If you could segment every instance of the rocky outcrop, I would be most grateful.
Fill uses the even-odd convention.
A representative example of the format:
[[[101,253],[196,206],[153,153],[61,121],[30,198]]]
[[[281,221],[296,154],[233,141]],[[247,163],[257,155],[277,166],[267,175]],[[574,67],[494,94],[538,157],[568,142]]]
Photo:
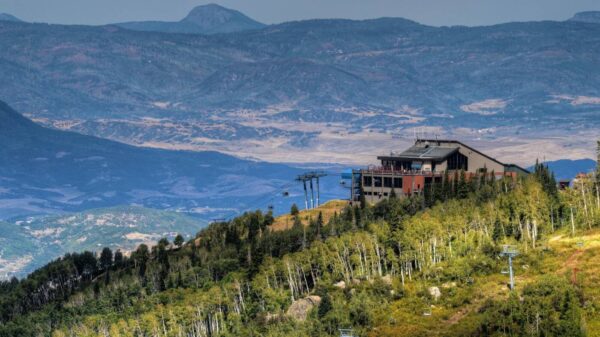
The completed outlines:
[[[302,321],[306,320],[308,314],[312,308],[319,305],[321,301],[321,297],[313,295],[305,298],[294,301],[288,309],[286,313],[287,316],[292,318],[298,321]]]

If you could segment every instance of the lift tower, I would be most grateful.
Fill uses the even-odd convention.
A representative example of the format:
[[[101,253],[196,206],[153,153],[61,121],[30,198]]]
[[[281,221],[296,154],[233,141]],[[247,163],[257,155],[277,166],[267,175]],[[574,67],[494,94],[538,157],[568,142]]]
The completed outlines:
[[[314,171],[312,172],[308,172],[304,174],[297,176],[296,181],[302,182],[305,194],[305,209],[309,209],[307,182],[309,183],[310,193],[310,209],[320,206],[320,183],[319,179],[327,175],[327,174],[321,171]],[[316,184],[316,200],[315,197],[315,193],[314,189],[313,180],[315,180]]]
[[[511,291],[514,290],[514,279],[513,266],[512,262],[513,258],[519,255],[519,253],[516,247],[508,245],[504,245],[502,251],[499,256],[508,257],[508,262],[509,266],[508,268],[508,272],[510,279],[510,287]]]

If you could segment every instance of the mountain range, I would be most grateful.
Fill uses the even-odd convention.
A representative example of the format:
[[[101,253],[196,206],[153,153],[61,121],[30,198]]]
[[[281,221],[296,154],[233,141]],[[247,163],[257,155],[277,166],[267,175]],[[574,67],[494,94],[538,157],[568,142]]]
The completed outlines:
[[[567,152],[572,160],[591,156],[593,135],[599,126],[600,89],[600,25],[590,22],[595,13],[582,13],[567,21],[518,22],[482,27],[431,27],[401,18],[385,18],[369,20],[306,20],[213,35],[136,31],[116,25],[94,27],[0,22],[0,65],[4,73],[0,81],[0,96],[31,118],[46,125],[144,146],[196,150],[216,150],[240,156],[253,156],[264,160],[319,161],[366,163],[386,141],[385,150],[397,150],[407,144],[415,130],[470,141],[486,140],[496,148],[501,159],[530,165],[530,155],[515,159],[510,156],[548,147],[548,160],[560,159]],[[572,147],[590,149],[585,153],[568,151]],[[198,9],[201,14],[217,7],[211,6]],[[194,11],[185,21],[195,18]]]

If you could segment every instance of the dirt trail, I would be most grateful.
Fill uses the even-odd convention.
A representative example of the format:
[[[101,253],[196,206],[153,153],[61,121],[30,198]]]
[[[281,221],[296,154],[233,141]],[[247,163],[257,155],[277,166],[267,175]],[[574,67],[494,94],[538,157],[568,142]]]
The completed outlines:
[[[559,271],[559,273],[563,273],[568,270],[572,270],[578,267],[579,263],[579,257],[586,251],[583,249],[578,249],[570,255],[568,259],[565,262],[562,267]]]

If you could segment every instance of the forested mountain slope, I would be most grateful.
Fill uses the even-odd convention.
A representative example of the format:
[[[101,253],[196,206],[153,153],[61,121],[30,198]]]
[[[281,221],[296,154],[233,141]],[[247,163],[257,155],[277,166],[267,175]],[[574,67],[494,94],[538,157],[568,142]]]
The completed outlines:
[[[274,219],[270,213],[250,212],[229,222],[212,224],[187,243],[162,240],[152,248],[142,245],[129,257],[115,256],[106,248],[99,258],[87,253],[68,255],[37,271],[25,280],[0,284],[0,336],[182,336],[336,336],[339,328],[352,328],[360,336],[598,336],[600,321],[596,314],[600,307],[596,260],[600,255],[600,212],[593,177],[586,178],[579,190],[558,191],[546,167],[538,166],[534,175],[518,181],[504,180],[496,182],[480,177],[469,182],[459,176],[450,184],[446,182],[420,196],[399,200],[393,197],[378,204],[343,208],[326,222],[318,214],[303,225],[301,218],[307,214],[294,212],[294,225],[288,230],[270,231]],[[508,277],[499,272],[506,267],[506,259],[499,256],[504,244],[514,245],[521,253],[515,260],[516,288],[511,292],[507,287]]]

